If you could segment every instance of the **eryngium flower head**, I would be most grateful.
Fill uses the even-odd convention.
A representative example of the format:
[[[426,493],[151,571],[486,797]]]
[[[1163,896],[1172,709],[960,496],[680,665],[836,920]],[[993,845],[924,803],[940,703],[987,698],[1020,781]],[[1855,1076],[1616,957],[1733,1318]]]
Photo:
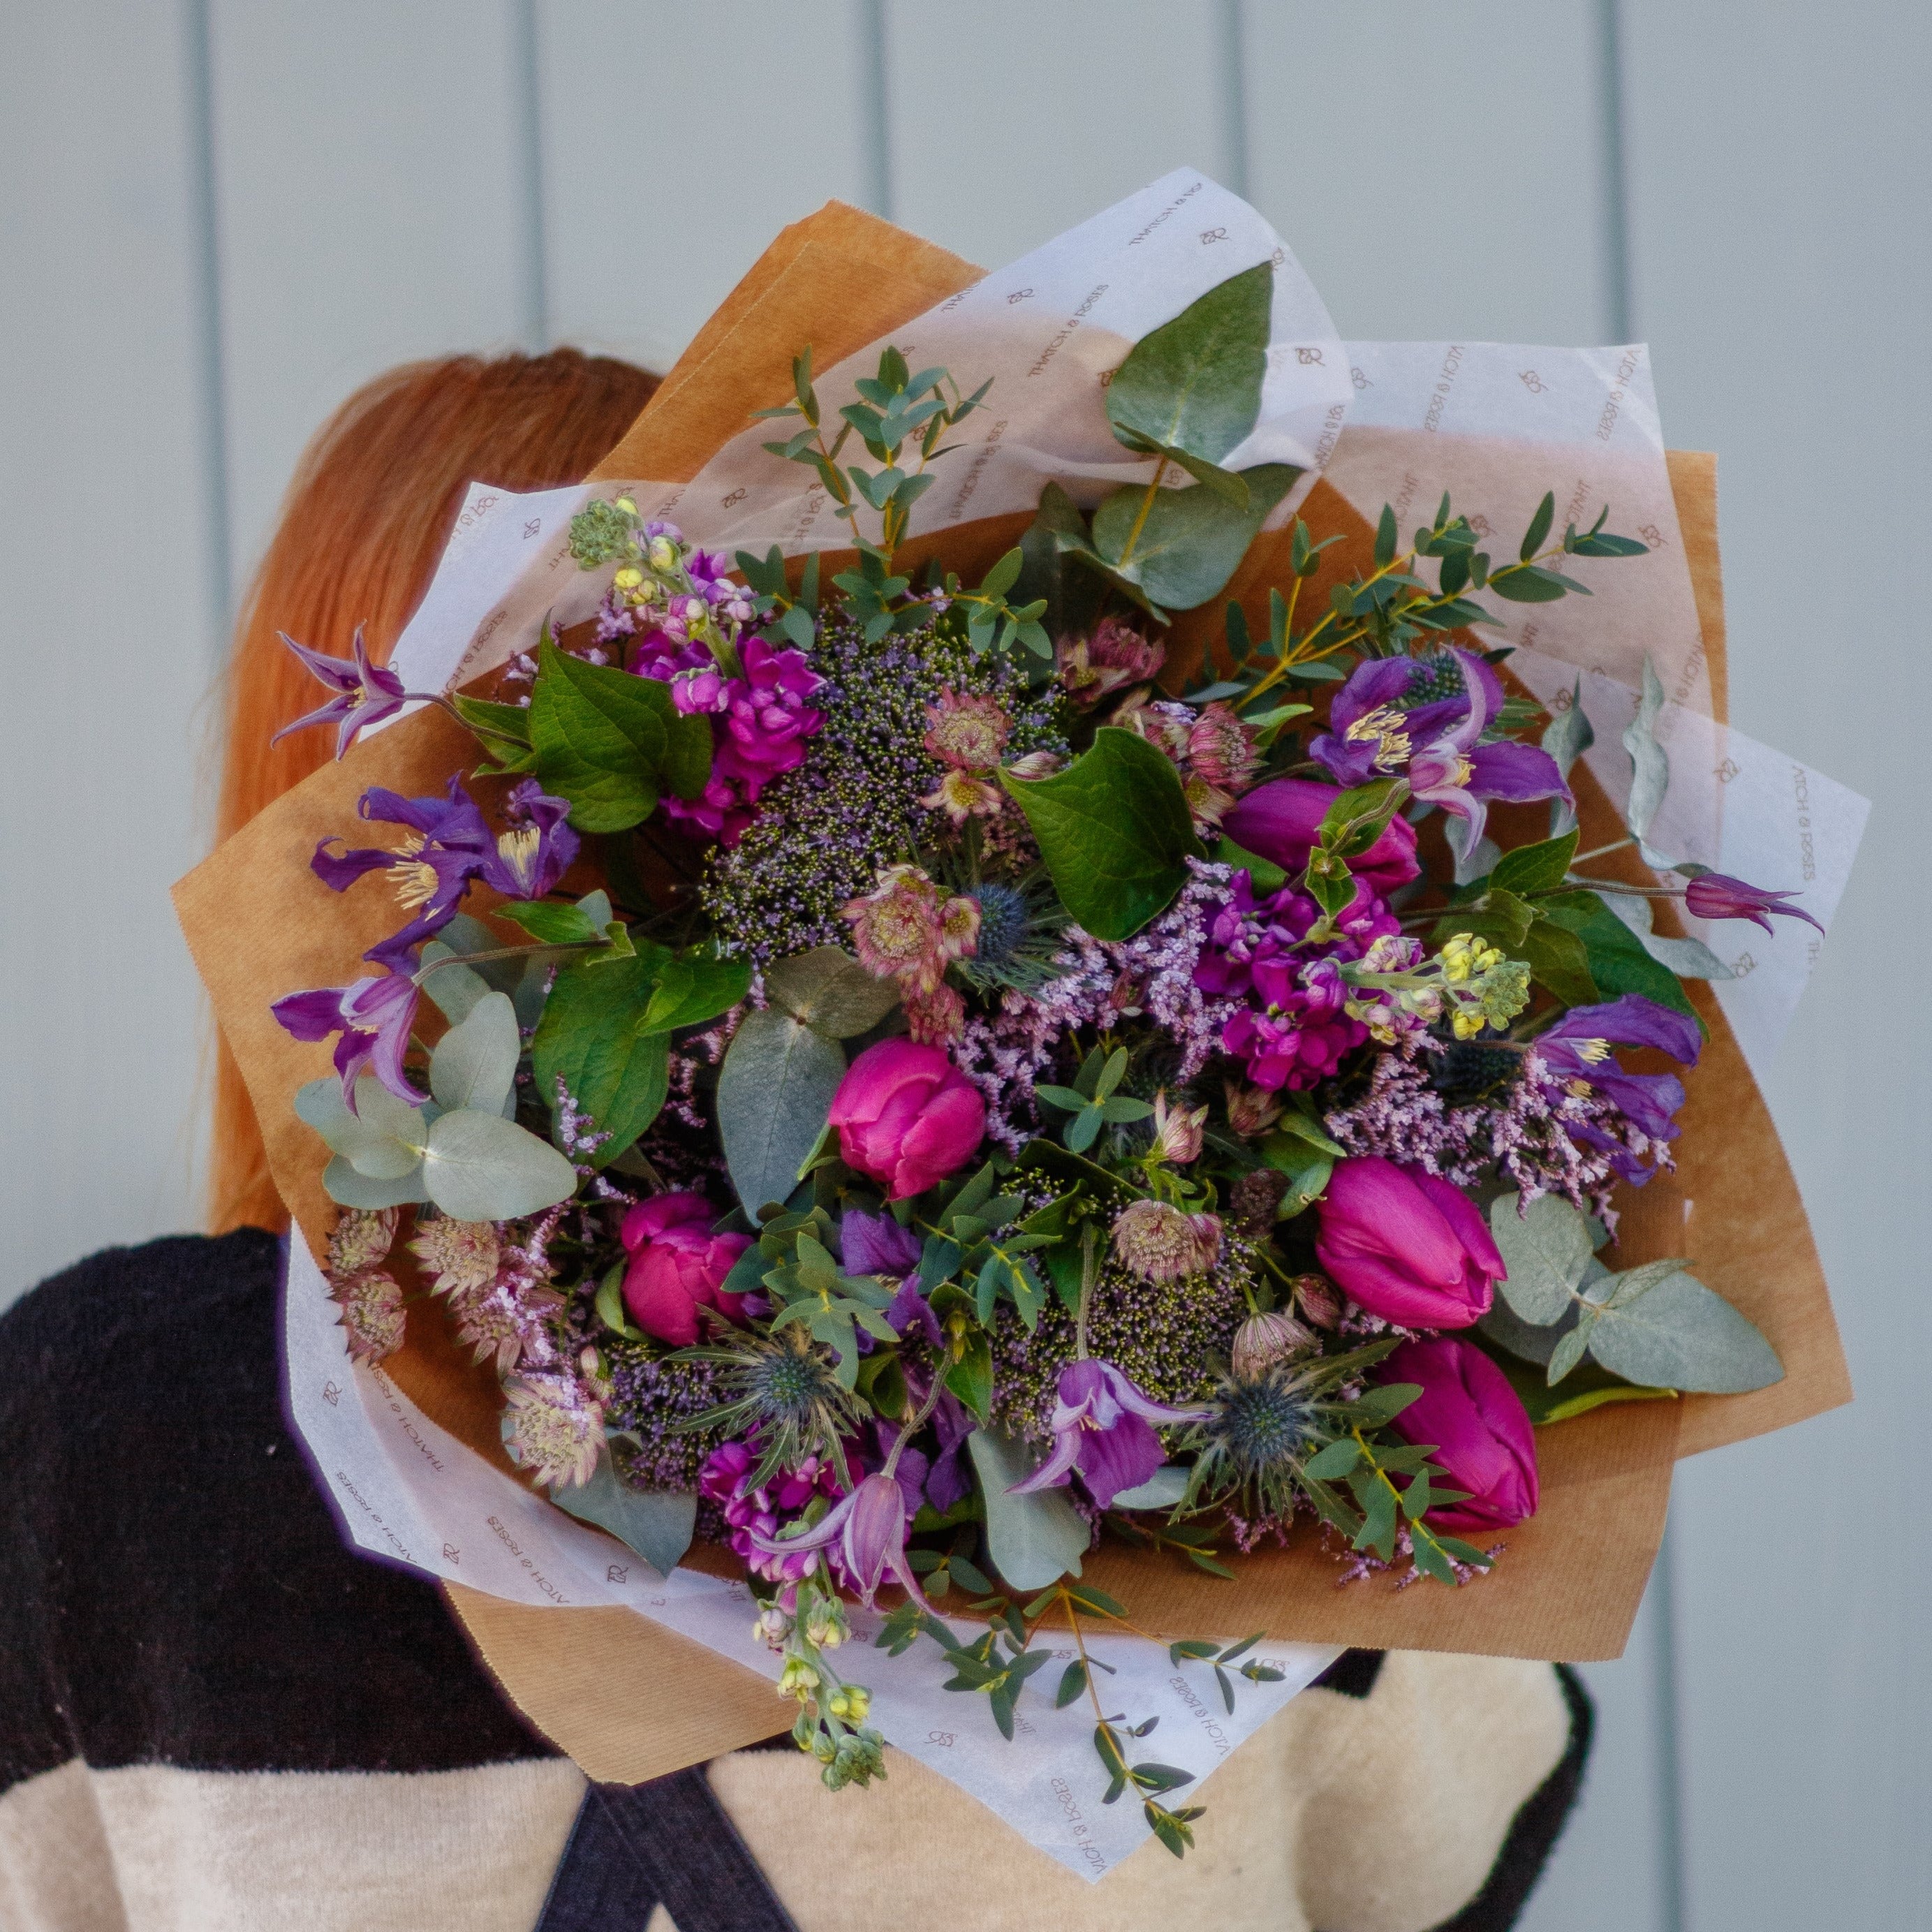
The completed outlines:
[[[495,1277],[501,1258],[496,1225],[488,1222],[468,1222],[442,1216],[433,1220],[419,1221],[416,1237],[407,1245],[432,1277],[431,1291],[440,1294],[464,1294],[484,1287]]]
[[[1117,1216],[1113,1229],[1114,1251],[1124,1266],[1146,1280],[1160,1282],[1204,1272],[1213,1267],[1221,1253],[1222,1226],[1219,1217],[1206,1213],[1189,1214],[1168,1202],[1144,1198],[1132,1202]]]
[[[761,1454],[746,1486],[760,1488],[779,1470],[795,1470],[814,1454],[831,1466],[844,1487],[850,1483],[842,1439],[858,1432],[866,1413],[856,1397],[840,1384],[831,1354],[811,1340],[800,1324],[792,1323],[769,1339],[752,1334],[721,1346],[681,1351],[673,1360],[704,1360],[718,1364],[722,1402],[676,1426],[683,1431],[716,1428],[730,1436],[754,1441]]]
[[[540,1484],[556,1486],[581,1486],[594,1474],[604,1436],[602,1408],[571,1378],[549,1375],[514,1378],[505,1387],[512,1426],[506,1443],[512,1459]]]
[[[1292,1364],[1277,1360],[1250,1380],[1234,1374],[1222,1382],[1215,1412],[1191,1433],[1188,1444],[1196,1450],[1193,1489],[1204,1500],[1238,1493],[1244,1498],[1244,1514],[1284,1520],[1293,1513],[1297,1477],[1302,1465],[1330,1438],[1309,1388]]]

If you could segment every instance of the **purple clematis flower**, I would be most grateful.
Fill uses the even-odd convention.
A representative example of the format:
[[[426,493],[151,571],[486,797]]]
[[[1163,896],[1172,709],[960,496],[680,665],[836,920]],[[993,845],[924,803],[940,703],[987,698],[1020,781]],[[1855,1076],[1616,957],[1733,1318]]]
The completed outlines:
[[[840,1234],[843,1264],[848,1274],[874,1274],[902,1279],[918,1268],[922,1246],[918,1237],[899,1225],[890,1214],[871,1213],[849,1208],[841,1219]]]
[[[1613,1047],[1653,1047],[1685,1065],[1696,1065],[1701,1048],[1701,1034],[1696,1021],[1639,995],[1627,994],[1607,1004],[1573,1009],[1532,1042],[1530,1055],[1545,1079],[1574,1094],[1601,1094],[1650,1139],[1659,1142],[1676,1138],[1680,1131],[1673,1116],[1684,1102],[1684,1089],[1675,1075],[1629,1073],[1612,1057]],[[1654,1172],[1622,1151],[1613,1151],[1613,1162],[1626,1178],[1640,1185]]]
[[[1362,785],[1379,776],[1406,776],[1414,796],[1465,820],[1471,848],[1483,834],[1490,800],[1515,802],[1571,795],[1552,758],[1539,748],[1505,739],[1486,745],[1478,741],[1503,704],[1502,688],[1492,669],[1473,653],[1454,650],[1443,655],[1460,668],[1464,688],[1458,695],[1406,706],[1408,694],[1437,683],[1439,665],[1405,658],[1375,659],[1359,665],[1333,701],[1330,730],[1314,740],[1310,753],[1344,787]]]
[[[1106,1361],[1089,1358],[1075,1361],[1060,1372],[1050,1426],[1055,1442],[1052,1454],[1036,1472],[1010,1489],[1010,1493],[1027,1494],[1066,1482],[1076,1468],[1094,1500],[1102,1510],[1111,1507],[1116,1496],[1148,1481],[1165,1460],[1164,1451],[1150,1423],[1175,1424],[1202,1420],[1212,1412],[1202,1408],[1176,1408],[1156,1402],[1142,1393],[1121,1370]]]
[[[1687,910],[1698,917],[1708,920],[1748,919],[1768,932],[1773,931],[1768,915],[1784,915],[1804,920],[1822,934],[1825,928],[1811,914],[1797,906],[1782,903],[1796,896],[1795,890],[1779,891],[1755,887],[1737,878],[1707,871],[1690,879],[1684,894]]]
[[[527,778],[514,788],[506,801],[505,812],[510,829],[495,836],[493,850],[478,874],[486,884],[512,899],[538,899],[554,890],[578,855],[580,841],[566,822],[571,807],[568,800],[544,794],[536,780]]]
[[[922,1608],[931,1609],[906,1558],[905,1541],[910,1513],[904,1491],[896,1478],[882,1471],[866,1476],[851,1492],[839,1499],[816,1526],[800,1534],[772,1538],[754,1528],[748,1534],[754,1546],[766,1556],[784,1556],[836,1546],[836,1556],[868,1606],[888,1573]]]
[[[365,1068],[372,1072],[386,1088],[410,1106],[421,1106],[430,1097],[412,1087],[403,1069],[419,992],[411,975],[412,962],[398,952],[386,976],[362,977],[345,987],[296,992],[274,1003],[271,1009],[278,1021],[297,1040],[314,1043],[340,1032],[334,1058],[346,1105],[356,1112],[355,1084]]]
[[[373,664],[368,654],[363,627],[358,625],[353,636],[351,659],[338,659],[304,646],[284,633],[278,633],[281,640],[320,682],[337,694],[325,704],[281,729],[270,742],[313,725],[334,722],[339,726],[335,756],[340,761],[359,732],[401,710],[411,699],[398,677],[386,668]]]
[[[939,1441],[938,1453],[932,1459],[926,1485],[927,1500],[935,1510],[944,1513],[971,1492],[971,1479],[964,1466],[965,1444],[974,1427],[973,1418],[962,1402],[949,1391],[943,1391],[933,1414],[933,1425]]]

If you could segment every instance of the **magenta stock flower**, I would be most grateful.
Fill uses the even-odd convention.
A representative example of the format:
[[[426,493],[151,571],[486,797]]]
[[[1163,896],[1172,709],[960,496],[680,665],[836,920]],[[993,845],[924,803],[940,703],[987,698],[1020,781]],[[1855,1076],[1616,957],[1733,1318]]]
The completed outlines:
[[[1466,1501],[1426,1511],[1426,1522],[1442,1530],[1477,1532],[1513,1525],[1535,1514],[1540,1497],[1533,1426],[1522,1402],[1502,1369],[1480,1348],[1462,1340],[1445,1337],[1405,1341],[1379,1365],[1379,1381],[1420,1385],[1423,1392],[1391,1424],[1396,1432],[1414,1445],[1432,1445],[1432,1461],[1447,1473],[1454,1487],[1469,1492]]]
[[[1690,879],[1684,892],[1687,909],[1695,916],[1706,920],[1748,919],[1768,932],[1773,931],[1769,915],[1784,915],[1804,920],[1822,934],[1825,929],[1814,916],[1797,906],[1783,903],[1796,896],[1795,890],[1774,890],[1755,887],[1737,878],[1707,871]]]
[[[1090,1358],[1075,1361],[1060,1371],[1050,1425],[1054,1445],[1047,1460],[1033,1474],[1010,1487],[1011,1494],[1028,1494],[1066,1482],[1076,1468],[1094,1500],[1102,1510],[1111,1507],[1117,1495],[1145,1484],[1165,1460],[1165,1453],[1151,1424],[1174,1424],[1203,1420],[1212,1412],[1202,1408],[1177,1408],[1156,1402],[1142,1393],[1126,1375],[1111,1363]]]
[[[318,724],[333,723],[338,726],[335,758],[340,761],[358,732],[400,712],[410,700],[400,679],[388,668],[374,664],[368,656],[363,627],[358,624],[352,640],[350,659],[335,658],[298,644],[284,632],[278,633],[282,642],[321,683],[336,694],[325,704],[282,728],[271,740],[272,744],[294,732]]]
[[[887,1186],[889,1198],[896,1200],[918,1194],[964,1166],[976,1150],[985,1132],[986,1107],[982,1095],[938,1048],[897,1038],[880,1041],[861,1054],[848,1070],[836,1094],[827,1118],[839,1133],[842,1155],[848,1165]]]
[[[922,1608],[931,1609],[908,1562],[905,1547],[908,1512],[907,1495],[896,1477],[881,1472],[867,1475],[851,1492],[838,1500],[818,1524],[800,1534],[779,1538],[751,1531],[749,1540],[766,1556],[784,1558],[830,1550],[868,1606],[889,1574]]]
[[[1320,1205],[1316,1252],[1324,1270],[1366,1311],[1402,1328],[1466,1328],[1489,1311],[1496,1283],[1508,1272],[1480,1214],[1461,1190],[1441,1178],[1376,1156],[1348,1158],[1336,1165]]]
[[[773,1555],[766,1548],[788,1520],[795,1519],[819,1496],[836,1500],[844,1493],[844,1486],[830,1463],[811,1454],[798,1467],[776,1472],[762,1486],[753,1487],[750,1479],[760,1457],[753,1444],[728,1440],[708,1457],[699,1474],[700,1493],[718,1506],[726,1524],[729,1544],[754,1574],[780,1583],[795,1583],[818,1565],[818,1552],[781,1544],[785,1554]]]
[[[1302,873],[1319,838],[1322,820],[1340,788],[1309,779],[1281,778],[1262,784],[1243,797],[1222,822],[1225,832],[1241,848],[1271,861],[1296,878]],[[1414,829],[1399,816],[1390,820],[1367,852],[1348,862],[1352,874],[1382,898],[1420,875]]]
[[[733,1321],[741,1316],[743,1296],[722,1292],[722,1285],[751,1242],[746,1234],[710,1232],[717,1212],[703,1196],[690,1191],[658,1196],[632,1206],[623,1220],[620,1237],[630,1258],[622,1288],[624,1302],[638,1324],[651,1335],[678,1346],[689,1347],[699,1340],[698,1309],[707,1306]]]
[[[1570,794],[1553,759],[1539,748],[1505,739],[1485,745],[1479,741],[1502,705],[1502,688],[1492,668],[1472,652],[1454,650],[1427,662],[1402,657],[1367,660],[1352,673],[1331,706],[1330,730],[1312,741],[1310,753],[1344,786],[1358,786],[1379,776],[1406,776],[1414,795],[1465,820],[1471,848],[1484,832],[1488,801],[1522,802]],[[1452,664],[1460,674],[1462,692],[1436,698],[1428,696]]]

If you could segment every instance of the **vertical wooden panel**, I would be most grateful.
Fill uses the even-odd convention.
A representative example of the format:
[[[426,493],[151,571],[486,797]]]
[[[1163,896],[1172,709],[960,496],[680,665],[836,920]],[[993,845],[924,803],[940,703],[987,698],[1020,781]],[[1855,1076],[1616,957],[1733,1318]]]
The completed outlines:
[[[1734,715],[1744,728],[1875,798],[1864,851],[1768,1092],[1806,1194],[1837,1300],[1859,1402],[1796,1430],[1684,1465],[1678,1479],[1688,1924],[1698,1932],[1763,1926],[1922,1924],[1932,1892],[1932,1670],[1923,1635],[1932,1546],[1915,1528],[1925,1366],[1932,1360],[1932,1204],[1925,1169],[1932,1066],[1917,979],[1932,923],[1924,890],[1923,620],[1915,592],[1874,588],[1900,571],[1916,580],[1932,403],[1923,375],[1932,284],[1923,238],[1932,191],[1932,16],[1903,0],[1847,0],[1826,14],[1788,4],[1738,10],[1626,0],[1626,58],[1637,322],[1654,346],[1660,393],[1674,436],[1720,452]]]
[[[884,10],[893,219],[989,268],[1012,259],[1180,165],[1194,165],[1224,179],[1231,171],[1218,5],[1210,0],[982,0],[966,10],[925,4],[925,0],[890,0]]]
[[[0,1226],[6,1228],[0,1304],[58,1267],[104,1244],[191,1226],[190,1134],[199,989],[166,902],[166,885],[194,857],[191,755],[215,620],[203,479],[191,137],[181,5],[80,0],[12,11],[0,76],[0,617],[14,726],[0,768]]]
[[[213,10],[216,144],[237,576],[251,567],[302,442],[329,410],[362,380],[401,360],[455,350],[516,346],[532,320],[523,116],[528,112],[515,0],[416,0],[401,8],[378,0],[218,0]]]
[[[1594,0],[1491,0],[1481,8],[1432,6],[1409,0],[1248,0],[1244,14],[1250,200],[1267,214],[1306,268],[1345,338],[1471,339],[1567,344],[1602,340],[1605,325],[1602,121]]]
[[[700,13],[676,0],[544,0],[539,13],[547,256],[553,337],[665,368],[781,226],[835,197],[861,204],[867,199],[863,78],[854,1],[712,0]]]

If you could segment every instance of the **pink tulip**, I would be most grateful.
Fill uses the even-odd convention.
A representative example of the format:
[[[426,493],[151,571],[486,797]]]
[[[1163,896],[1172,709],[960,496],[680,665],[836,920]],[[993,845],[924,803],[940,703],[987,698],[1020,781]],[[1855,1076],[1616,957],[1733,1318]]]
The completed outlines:
[[[1322,1202],[1316,1252],[1326,1273],[1367,1311],[1406,1328],[1448,1329],[1468,1328],[1489,1310],[1495,1286],[1508,1272],[1480,1214],[1462,1191],[1440,1178],[1378,1157],[1359,1157],[1337,1162]]]
[[[1333,786],[1306,779],[1281,778],[1263,784],[1247,794],[1222,820],[1222,830],[1239,846],[1283,868],[1293,878],[1300,876],[1318,839],[1322,820],[1340,792]],[[1382,898],[1419,875],[1414,830],[1399,816],[1392,819],[1367,852],[1347,861],[1352,874]]]
[[[1471,1342],[1448,1337],[1407,1341],[1387,1357],[1378,1372],[1382,1382],[1420,1384],[1424,1393],[1395,1419],[1392,1428],[1412,1444],[1434,1444],[1432,1460],[1450,1478],[1451,1486],[1470,1492],[1466,1501],[1426,1513],[1430,1525],[1445,1530],[1477,1532],[1512,1525],[1534,1514],[1538,1504],[1538,1478],[1532,1424],[1507,1376],[1488,1355]]]
[[[623,1285],[623,1298],[632,1318],[646,1333],[679,1346],[691,1346],[699,1339],[698,1308],[708,1305],[734,1321],[740,1317],[743,1297],[721,1292],[722,1283],[750,1243],[744,1234],[710,1232],[717,1211],[702,1196],[689,1191],[661,1195],[640,1202],[628,1210],[620,1236],[631,1258]]]
[[[862,1052],[844,1076],[828,1117],[838,1131],[842,1156],[848,1166],[888,1186],[888,1198],[897,1200],[918,1194],[964,1166],[979,1148],[985,1131],[986,1108],[982,1096],[937,1047],[896,1037],[880,1042]]]

